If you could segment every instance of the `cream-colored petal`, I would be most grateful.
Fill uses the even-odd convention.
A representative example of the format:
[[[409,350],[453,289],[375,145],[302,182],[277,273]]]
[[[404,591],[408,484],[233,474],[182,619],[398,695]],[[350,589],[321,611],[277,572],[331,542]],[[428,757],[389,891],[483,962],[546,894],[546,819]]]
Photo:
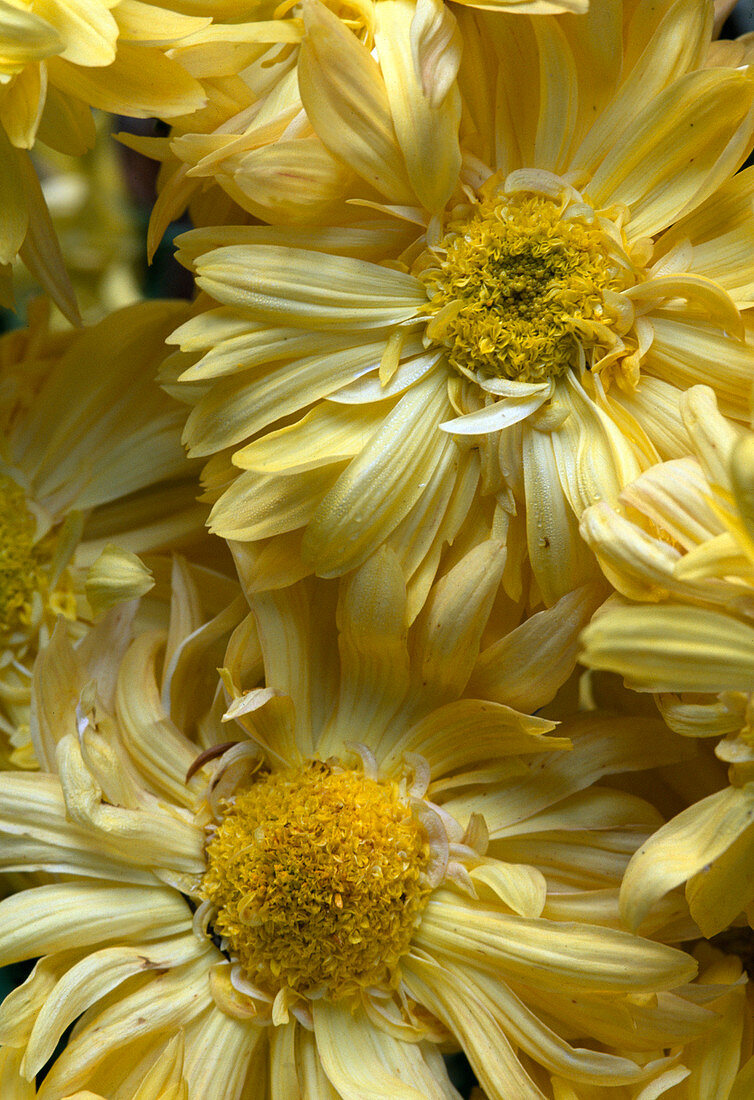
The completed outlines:
[[[748,786],[743,788],[730,787],[705,798],[684,810],[654,834],[637,852],[629,864],[621,890],[621,908],[625,921],[633,928],[639,927],[655,903],[668,892],[700,872],[725,852],[750,829],[754,805],[754,789]]]
[[[578,103],[578,91],[576,65],[566,37],[558,22],[554,20],[533,20],[532,24],[537,42],[540,61],[539,84],[539,115],[536,134],[533,166],[553,171],[559,170],[564,163],[570,144],[575,123]]]
[[[48,995],[36,1019],[29,1038],[22,1071],[28,1075],[36,1075],[51,1057],[65,1028],[99,999],[132,977],[152,970],[163,971],[182,964],[204,953],[203,945],[189,929],[186,934],[173,940],[131,947],[109,947],[92,953],[67,970]]]
[[[567,982],[573,991],[634,992],[668,990],[693,978],[698,970],[696,961],[683,952],[624,932],[597,926],[566,924],[505,914],[474,903],[457,901],[457,896],[445,891],[437,891],[427,904],[414,937],[415,944],[432,954],[454,959],[495,975],[503,972],[520,978],[533,986],[557,991]]]
[[[103,851],[112,851],[121,862],[152,869],[161,868],[192,874],[202,874],[205,869],[203,832],[196,825],[158,808],[133,810],[108,804],[104,801],[102,790],[86,768],[78,740],[74,735],[68,735],[58,743],[57,756],[67,816],[90,834],[95,849],[101,846]]]
[[[417,501],[443,450],[436,427],[448,408],[446,381],[442,373],[432,372],[406,392],[362,451],[348,466],[319,505],[309,525],[304,542],[304,553],[320,576],[336,576],[361,563],[384,541]]]
[[[117,683],[116,700],[120,739],[145,781],[182,806],[191,802],[186,788],[186,774],[196,755],[196,749],[179,730],[161,704],[159,688],[158,668],[163,656],[165,639],[161,632],[148,632],[137,637],[120,664]],[[200,780],[192,784],[195,792],[201,784]]]
[[[344,742],[355,741],[371,747],[378,744],[393,714],[399,707],[409,686],[409,657],[406,642],[406,594],[404,577],[394,553],[387,547],[382,547],[361,567],[342,580],[337,613],[341,676],[336,712],[317,746],[323,756],[336,751]]]
[[[303,357],[286,364],[274,364],[221,381],[214,385],[189,416],[184,437],[191,443],[190,455],[207,455],[234,445],[286,417],[299,414],[311,405],[362,375],[376,370],[386,343],[384,338],[375,342],[366,341],[335,349],[327,353]],[[254,469],[255,442],[250,447],[251,462],[245,448],[238,449],[233,458],[234,465],[244,469]]]
[[[312,635],[311,606],[304,585],[255,596],[250,602],[255,616],[263,654],[267,685],[291,697],[294,706],[296,743],[304,756],[311,755],[314,747],[311,725],[311,667],[309,657],[313,641]]]
[[[596,712],[567,719],[558,726],[559,735],[572,738],[573,747],[570,752],[537,755],[530,763],[526,777],[512,781],[502,790],[492,790],[464,798],[446,800],[444,806],[452,815],[467,818],[471,812],[479,812],[485,817],[491,838],[503,835],[515,823],[525,821],[539,811],[589,786],[602,776],[678,762],[694,755],[695,745],[671,732],[660,720],[619,717]]]
[[[604,598],[604,590],[600,584],[591,584],[577,589],[560,599],[552,608],[536,613],[481,653],[473,671],[466,690],[469,694],[501,703],[532,714],[552,699],[575,666],[578,649],[578,635]]]
[[[336,1002],[322,999],[312,1002],[317,1049],[328,1078],[340,1095],[349,1100],[447,1100],[447,1093],[441,1082],[436,1080],[424,1061],[419,1046],[414,1043],[401,1043],[373,1026],[361,1011],[353,1013]]]
[[[47,73],[45,65],[27,65],[25,69],[13,78],[10,84],[6,86],[0,99],[0,109],[8,138],[14,147],[29,149],[34,145],[47,91]]]
[[[208,16],[185,14],[138,0],[119,0],[114,7],[113,15],[117,22],[120,40],[146,42],[154,45],[173,46],[178,39],[209,27],[212,21]]]
[[[413,677],[413,688],[409,705],[414,716],[457,698],[464,690],[476,662],[483,632],[499,586],[505,562],[504,545],[497,540],[489,540],[470,552],[435,585],[413,630],[410,643]]]
[[[256,1087],[260,1077],[259,1069],[248,1081],[249,1069],[259,1057],[259,1052],[264,1043],[267,1029],[254,1027],[250,1021],[235,1019],[219,1010],[213,1005],[202,1019],[196,1016],[186,1029],[186,1055],[184,1061],[184,1074],[188,1085],[187,1096],[194,1100],[234,1100],[252,1087]]]
[[[160,1033],[186,1024],[210,1003],[208,968],[219,954],[210,944],[207,954],[196,962],[176,968],[139,986],[130,993],[111,1002],[105,1001],[106,1007],[98,1012],[96,1008],[84,1016],[76,1036],[70,1040],[64,1051],[56,1060],[47,1076],[45,1088],[53,1095],[64,1096],[84,1084],[91,1072],[106,1054],[139,1040],[143,1036]]]
[[[442,210],[456,187],[461,166],[461,155],[458,142],[458,130],[461,108],[460,95],[453,82],[440,102],[432,103],[423,88],[421,78],[415,64],[410,33],[416,8],[412,0],[386,0],[375,8],[375,42],[397,139],[403,155],[411,184],[422,205],[432,213]]]
[[[529,1076],[519,1060],[508,1037],[488,1008],[478,997],[467,995],[467,988],[459,996],[459,986],[464,983],[458,970],[441,967],[435,962],[411,956],[405,966],[405,981],[414,996],[442,1020],[460,1042],[478,1078],[491,1100],[506,1100],[513,1095],[518,1100],[544,1100],[545,1095]]]
[[[463,42],[454,13],[438,0],[417,0],[410,26],[410,41],[413,64],[420,81],[421,90],[431,106],[437,108],[442,104],[454,84],[458,71],[463,50]]]
[[[342,467],[342,462],[286,476],[258,474],[252,471],[243,472],[236,478],[214,506],[209,518],[210,531],[226,539],[249,541],[266,538],[294,531],[309,522],[326,493],[330,490]]]
[[[743,831],[728,848],[706,864],[687,881],[686,894],[691,914],[705,936],[710,937],[727,928],[751,902],[754,897],[754,827]]]
[[[115,60],[105,67],[92,69],[76,66],[58,57],[51,58],[47,63],[49,79],[61,91],[102,110],[142,118],[158,115],[166,118],[190,113],[204,106],[206,99],[202,86],[176,61],[168,57],[160,49],[120,42]]]
[[[78,881],[33,887],[6,898],[0,904],[3,920],[0,932],[0,958],[4,965],[27,958],[120,939],[135,941],[179,934],[191,928],[191,912],[183,898],[175,891],[161,886],[120,885],[113,883]]]
[[[112,0],[52,0],[35,0],[35,11],[57,30],[64,44],[60,57],[73,64],[90,67],[108,66],[115,60],[118,26],[109,9],[114,5]]]
[[[108,545],[87,572],[86,587],[86,595],[95,616],[99,617],[119,603],[142,596],[154,586],[154,582],[151,571],[135,554],[122,550],[113,544]]]
[[[332,463],[351,459],[358,454],[379,427],[387,410],[378,404],[370,407],[344,407],[327,400],[317,405],[298,422],[260,437],[245,447],[235,457],[236,464],[263,473],[301,472]]]
[[[505,398],[494,402],[476,411],[464,414],[440,425],[442,429],[454,435],[472,435],[500,430],[525,419],[540,408],[551,395],[551,387],[526,387],[532,391],[527,395],[514,398]]]
[[[426,299],[425,287],[411,275],[347,256],[331,256],[303,248],[287,248],[274,245],[239,245],[216,249],[197,261],[197,284],[222,303],[251,310],[254,319],[263,318],[273,323],[328,330],[375,328],[395,324],[414,316]]]
[[[413,204],[415,199],[397,142],[383,76],[368,50],[336,16],[316,0],[310,0],[304,5],[305,37],[300,51],[298,74],[301,99],[309,119],[322,142],[332,153],[393,202]]]
[[[56,778],[40,774],[4,773],[0,778],[0,832],[4,837],[0,853],[0,861],[3,870],[39,870],[115,880],[136,884],[155,884],[155,879],[149,870],[135,866],[131,852],[117,852],[106,836],[94,840],[89,832],[67,819],[65,804]]]
[[[256,216],[277,223],[289,225],[298,221],[310,221],[322,217],[346,189],[352,178],[350,170],[336,159],[315,136],[288,141],[280,139],[272,144],[253,149],[238,159],[232,177],[245,209]]]
[[[523,433],[523,466],[526,500],[526,523],[528,548],[532,569],[545,603],[550,606],[575,588],[590,582],[596,574],[596,565],[590,562],[578,533],[578,522],[562,489],[551,433],[536,431],[525,426]]]
[[[509,707],[488,701],[486,697],[455,700],[432,710],[395,740],[384,761],[384,767],[397,766],[405,753],[417,753],[428,759],[432,780],[457,770],[461,771],[485,761],[509,755],[544,752],[569,748],[570,744],[567,738],[545,736],[555,730],[555,724],[546,719],[520,714]]]
[[[628,685],[637,690],[679,692],[714,692],[728,690],[754,690],[754,631],[750,625],[722,613],[680,604],[653,606],[636,606],[613,604],[582,633],[583,650],[580,659],[590,667],[597,667],[619,673]]]
[[[541,917],[546,902],[547,888],[546,880],[539,870],[524,864],[506,863],[497,859],[488,859],[470,870],[470,877],[478,891],[482,900],[485,900],[485,888],[518,915],[532,918]]]
[[[621,145],[621,136],[632,124],[639,106],[650,103],[654,97],[684,74],[699,67],[709,42],[711,15],[708,9],[697,4],[692,0],[681,0],[666,7],[659,22],[654,12],[645,47],[637,58],[630,59],[631,41],[627,45],[624,64],[630,65],[628,76],[600,114],[574,154],[569,166],[573,170],[594,171],[612,145]],[[636,23],[631,30],[636,37]]]
[[[703,201],[734,172],[746,154],[754,121],[751,111],[754,87],[747,70],[715,69],[687,73],[658,95],[633,120],[619,144],[613,147],[593,177],[588,190],[589,197],[600,206],[616,202],[626,203],[631,212],[630,233],[631,239],[656,233]]]

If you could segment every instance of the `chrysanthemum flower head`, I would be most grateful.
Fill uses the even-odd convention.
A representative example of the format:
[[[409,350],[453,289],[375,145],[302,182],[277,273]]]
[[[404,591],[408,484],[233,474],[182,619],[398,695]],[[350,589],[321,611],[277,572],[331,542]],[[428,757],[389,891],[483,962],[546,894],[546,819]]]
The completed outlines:
[[[338,576],[362,563],[381,543],[389,542],[402,562],[417,607],[438,564],[441,547],[463,534],[473,541],[507,530],[511,564],[528,554],[535,581],[531,599],[551,603],[596,568],[578,536],[578,517],[587,505],[613,496],[647,465],[684,452],[678,395],[692,383],[710,380],[727,415],[746,418],[754,357],[740,309],[750,304],[754,282],[748,245],[751,172],[733,175],[748,151],[754,130],[754,84],[747,69],[701,68],[709,43],[711,8],[694,0],[680,0],[645,20],[645,10],[598,6],[589,15],[541,20],[462,9],[457,13],[463,48],[458,75],[437,99],[423,85],[412,55],[412,5],[390,0],[376,5],[372,53],[318,0],[304,5],[305,36],[298,56],[298,84],[307,119],[322,145],[353,173],[348,202],[303,225],[198,230],[184,238],[184,254],[203,292],[217,303],[174,336],[187,354],[166,366],[195,404],[185,432],[193,455],[215,456],[206,469],[215,531],[249,544],[280,535],[281,574],[296,559],[321,576]],[[520,570],[510,565],[509,590],[520,584]]]
[[[461,1046],[491,1099],[542,1098],[522,1058],[576,1082],[617,1085],[646,1079],[668,1064],[661,1047],[686,1044],[718,1019],[684,992],[697,967],[689,954],[661,942],[689,931],[682,903],[667,903],[645,939],[619,929],[616,892],[628,857],[661,820],[643,799],[594,782],[611,774],[677,761],[689,746],[656,723],[593,713],[554,726],[483,694],[488,650],[516,644],[494,626],[499,546],[480,546],[441,579],[413,627],[407,628],[405,584],[393,554],[386,548],[340,585],[312,579],[251,599],[253,616],[215,580],[209,609],[200,576],[177,564],[170,623],[130,637],[121,617],[110,614],[75,652],[59,633],[35,668],[35,743],[45,771],[0,776],[0,864],[65,875],[0,902],[0,959],[43,956],[32,975],[0,1008],[0,1041],[23,1052],[20,1073],[29,1080],[50,1057],[65,1026],[79,1016],[74,1033],[44,1079],[40,1100],[58,1100],[83,1087],[112,1097],[151,1065],[168,1031],[185,1033],[184,1075],[191,1100],[283,1099],[307,1091],[331,1097],[456,1098],[439,1051]],[[572,630],[544,611],[562,650],[570,650]],[[536,665],[536,652],[519,648],[519,667]],[[226,639],[222,690],[215,670]],[[531,705],[543,687],[530,674]]]
[[[637,924],[660,896],[684,883],[692,914],[706,936],[721,931],[744,910],[750,913],[754,894],[748,870],[754,833],[751,823],[754,793],[754,713],[752,709],[754,634],[754,534],[752,503],[754,496],[754,436],[728,424],[717,410],[711,390],[695,386],[680,403],[694,455],[653,467],[623,491],[617,508],[598,505],[584,513],[581,529],[620,595],[610,599],[583,634],[583,661],[591,667],[619,672],[633,689],[656,692],[661,711],[677,733],[694,738],[716,739],[715,756],[729,766],[730,783],[689,806],[658,832],[631,861],[623,889],[624,914]]]
[[[140,595],[152,585],[148,571],[132,554],[174,547],[200,538],[205,510],[196,503],[196,471],[186,460],[180,444],[181,409],[153,381],[165,336],[187,309],[180,302],[143,303],[117,312],[88,331],[48,333],[45,307],[39,301],[32,312],[31,328],[10,333],[0,340],[0,421],[4,438],[0,447],[0,730],[15,748],[14,762],[31,766],[28,722],[29,686],[33,659],[61,616],[75,638],[112,603]],[[87,583],[87,569],[97,564]]]

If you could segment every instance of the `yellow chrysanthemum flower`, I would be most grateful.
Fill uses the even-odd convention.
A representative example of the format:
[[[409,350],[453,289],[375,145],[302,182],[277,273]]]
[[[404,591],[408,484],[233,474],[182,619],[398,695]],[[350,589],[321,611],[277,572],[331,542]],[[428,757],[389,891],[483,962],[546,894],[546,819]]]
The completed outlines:
[[[253,618],[238,599],[209,619],[197,618],[201,591],[178,571],[169,626],[128,639],[110,616],[75,655],[62,632],[39,657],[35,672],[35,744],[46,771],[0,775],[0,864],[65,876],[0,902],[0,962],[43,955],[30,979],[0,1006],[0,1041],[24,1052],[19,1071],[28,1080],[45,1064],[67,1024],[78,1017],[75,1031],[44,1079],[40,1100],[59,1100],[80,1088],[115,1097],[134,1064],[147,1065],[172,1031],[185,1032],[184,1075],[191,1100],[286,1099],[299,1093],[344,1099],[457,1100],[438,1051],[462,1046],[491,1100],[541,1100],[541,1093],[521,1064],[524,1056],[571,1081],[612,1085],[643,1080],[671,1063],[656,1051],[692,1041],[718,1020],[682,986],[697,972],[691,956],[662,942],[665,927],[684,939],[690,927],[682,901],[671,900],[640,937],[619,929],[617,890],[628,857],[661,819],[643,799],[594,782],[611,774],[677,761],[689,746],[656,722],[596,714],[575,717],[550,736],[554,723],[516,711],[482,689],[493,675],[488,658],[511,638],[495,628],[500,546],[482,545],[441,578],[412,629],[407,632],[405,584],[393,554],[384,549],[342,584],[309,580],[251,600]],[[528,665],[531,703],[542,697],[537,653],[525,646],[520,625],[518,668]],[[561,654],[571,652],[572,632],[551,612],[542,612],[561,639]],[[231,631],[223,673],[230,706],[217,690],[218,648]]]
[[[754,918],[754,888],[749,871],[754,834],[754,709],[752,705],[754,686],[754,435],[733,429],[717,411],[713,393],[704,386],[689,390],[681,405],[694,456],[655,466],[622,492],[618,509],[602,504],[584,512],[582,531],[621,596],[611,598],[583,634],[583,662],[592,667],[619,672],[635,690],[657,692],[661,713],[678,733],[695,738],[719,738],[714,755],[729,766],[729,784],[692,803],[658,832],[631,861],[623,887],[623,913],[635,927],[662,895],[684,883],[691,912],[706,936],[721,931],[745,909]]]
[[[198,230],[185,238],[184,259],[195,268],[200,288],[218,304],[175,333],[184,352],[165,367],[196,404],[185,430],[193,455],[216,456],[207,469],[213,529],[229,539],[253,542],[277,535],[281,573],[305,567],[325,577],[344,574],[388,540],[400,558],[418,608],[444,546],[459,535],[477,540],[508,529],[511,592],[521,584],[519,562],[527,549],[536,582],[531,598],[551,603],[596,568],[578,535],[578,517],[587,505],[613,496],[649,464],[683,452],[678,395],[692,383],[711,380],[730,416],[746,418],[754,355],[739,309],[750,305],[754,288],[749,202],[754,172],[733,175],[751,146],[754,129],[754,82],[748,70],[702,67],[709,44],[712,8],[703,0],[677,0],[657,8],[598,4],[587,16],[534,19],[461,9],[456,12],[464,49],[458,76],[439,103],[426,93],[414,66],[410,34],[413,6],[403,0],[383,0],[374,6],[375,44],[372,53],[317,0],[307,0],[297,74],[303,107],[318,139],[353,175],[349,202],[297,228],[253,226]]]
[[[180,444],[181,408],[153,382],[165,335],[186,312],[186,305],[175,302],[144,303],[120,310],[87,331],[47,332],[45,304],[37,301],[29,330],[17,330],[0,339],[0,724],[5,766],[10,743],[13,764],[33,767],[29,741],[29,688],[33,659],[61,615],[76,638],[92,620],[116,601],[141,595],[152,584],[147,571],[132,554],[169,548],[200,540],[206,510],[196,503],[196,470],[186,460]],[[87,584],[87,568],[97,564]]]
[[[177,61],[168,56],[168,47],[212,22],[208,14],[185,14],[160,5],[139,0],[120,3],[109,0],[0,0],[0,195],[0,299],[6,306],[11,304],[10,265],[18,254],[70,318],[76,318],[76,305],[50,221],[49,214],[28,152],[38,140],[61,152],[79,156],[93,145],[95,133],[90,107],[141,118],[177,116],[200,108],[206,99],[200,83]]]

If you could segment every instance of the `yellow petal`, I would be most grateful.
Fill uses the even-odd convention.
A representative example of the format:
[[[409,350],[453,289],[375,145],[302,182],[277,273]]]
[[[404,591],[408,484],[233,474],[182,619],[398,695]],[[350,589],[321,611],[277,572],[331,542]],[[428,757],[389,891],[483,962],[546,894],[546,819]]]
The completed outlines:
[[[412,204],[415,199],[397,143],[385,83],[377,65],[367,49],[337,17],[316,0],[309,0],[304,6],[305,37],[301,48],[298,71],[301,98],[308,116],[318,136],[332,153],[393,202]]]
[[[461,162],[458,135],[461,104],[457,88],[453,83],[439,103],[432,103],[425,92],[415,66],[410,33],[415,11],[413,0],[384,0],[376,8],[375,40],[397,139],[404,157],[409,178],[418,198],[431,213],[443,208],[457,185]]]
[[[619,145],[613,147],[595,174],[588,188],[590,198],[600,206],[619,201],[631,210],[630,233],[632,239],[656,233],[705,199],[736,170],[748,149],[754,122],[751,109],[754,98],[754,83],[746,70],[713,69],[688,73],[658,95],[632,122]]]
[[[637,852],[628,866],[621,889],[621,910],[625,921],[633,928],[638,928],[658,900],[675,887],[703,871],[751,829],[751,822],[754,811],[754,788],[748,786],[744,788],[727,788],[703,799],[680,813],[655,833]],[[719,931],[718,921],[709,919],[709,924]]]
[[[189,113],[204,106],[206,99],[202,86],[176,61],[169,58],[159,49],[122,42],[119,46],[115,60],[105,67],[92,69],[79,67],[56,57],[47,62],[50,82],[55,84],[59,90],[102,110],[134,117],[147,118],[155,115],[166,118]]]

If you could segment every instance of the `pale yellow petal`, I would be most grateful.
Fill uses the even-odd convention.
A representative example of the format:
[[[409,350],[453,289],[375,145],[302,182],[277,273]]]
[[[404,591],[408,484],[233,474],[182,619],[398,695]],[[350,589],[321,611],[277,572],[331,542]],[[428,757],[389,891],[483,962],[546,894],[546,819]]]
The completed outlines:
[[[398,143],[401,149],[412,186],[421,203],[431,212],[442,210],[457,185],[461,162],[458,134],[461,106],[459,93],[453,82],[439,102],[430,102],[415,65],[410,32],[416,8],[412,0],[385,0],[375,8],[375,41]]]
[[[632,124],[639,105],[650,103],[653,97],[686,73],[699,66],[709,41],[711,14],[708,8],[689,0],[681,0],[668,6],[658,23],[655,11],[650,18],[644,15],[649,31],[647,41],[638,57],[630,59],[631,40],[627,45],[625,63],[630,65],[630,71],[617,92],[599,115],[569,163],[571,170],[594,171],[614,142],[620,144],[621,136]],[[638,19],[630,29],[635,38]]]
[[[351,1013],[339,1003],[321,999],[312,1003],[315,1034],[318,1052],[329,1080],[340,1094],[364,1100],[446,1100],[447,1095],[441,1083],[435,1080],[423,1059],[419,1044],[400,1042],[374,1027],[361,1012]]]
[[[512,977],[516,976],[533,986],[558,991],[566,981],[574,991],[657,991],[674,987],[692,979],[697,971],[697,962],[684,952],[623,932],[593,925],[566,924],[505,914],[460,900],[446,891],[437,891],[427,904],[413,941],[428,952],[471,965],[494,975],[501,969]]]
[[[304,5],[305,37],[301,48],[298,69],[301,98],[309,118],[320,139],[332,153],[393,202],[413,203],[414,196],[396,138],[384,79],[368,50],[336,16],[316,0],[310,0]]]
[[[352,258],[331,256],[301,248],[287,248],[270,245],[240,245],[216,249],[197,261],[197,284],[220,302],[252,310],[255,319],[262,317],[273,323],[315,327],[320,330],[348,328],[356,329],[381,327],[411,318],[426,300],[426,292],[422,284],[411,275]]]
[[[134,45],[123,41],[119,46],[115,60],[105,67],[92,69],[80,67],[56,57],[48,61],[49,79],[59,90],[102,110],[144,118],[154,115],[167,118],[192,112],[204,106],[206,97],[200,84],[176,61],[168,57],[159,48]]]
[[[627,684],[637,690],[711,692],[730,690],[754,690],[754,629],[748,624],[719,612],[678,604],[655,606],[623,606],[616,604],[599,616],[582,634],[583,651],[580,659],[590,667],[597,667],[616,672],[623,676]]]
[[[384,541],[417,501],[443,450],[443,445],[438,438],[437,425],[448,409],[447,385],[442,373],[432,372],[406,392],[362,451],[349,464],[319,505],[309,525],[304,542],[304,554],[320,576],[336,576],[361,563]]]
[[[754,805],[754,789],[729,787],[704,799],[683,811],[655,833],[638,851],[629,864],[621,890],[621,908],[624,918],[631,928],[639,927],[656,902],[668,892],[700,872],[725,852],[750,829]],[[718,921],[709,920],[709,926],[718,932],[722,926]]]
[[[747,70],[715,69],[687,73],[658,95],[632,122],[618,145],[614,146],[595,174],[589,186],[589,197],[600,206],[615,202],[625,203],[631,211],[630,234],[633,239],[658,232],[708,197],[739,165],[749,146],[754,120],[751,115],[754,86]]]
[[[0,936],[0,957],[5,965],[26,958],[83,947],[121,937],[137,940],[158,938],[183,932],[191,927],[191,911],[178,893],[162,886],[148,887],[110,883],[78,881],[34,887],[11,896],[0,903],[3,920]]]
[[[575,666],[578,649],[578,635],[604,598],[604,592],[598,583],[576,589],[559,600],[552,608],[536,613],[481,653],[467,687],[467,693],[532,713],[551,700]]]
[[[336,711],[318,747],[323,756],[336,751],[344,742],[355,741],[374,748],[378,744],[392,716],[400,705],[409,686],[409,657],[406,642],[407,625],[405,580],[395,555],[388,547],[382,547],[357,570],[342,581],[337,614],[339,630],[338,644],[340,655],[341,679]]]

